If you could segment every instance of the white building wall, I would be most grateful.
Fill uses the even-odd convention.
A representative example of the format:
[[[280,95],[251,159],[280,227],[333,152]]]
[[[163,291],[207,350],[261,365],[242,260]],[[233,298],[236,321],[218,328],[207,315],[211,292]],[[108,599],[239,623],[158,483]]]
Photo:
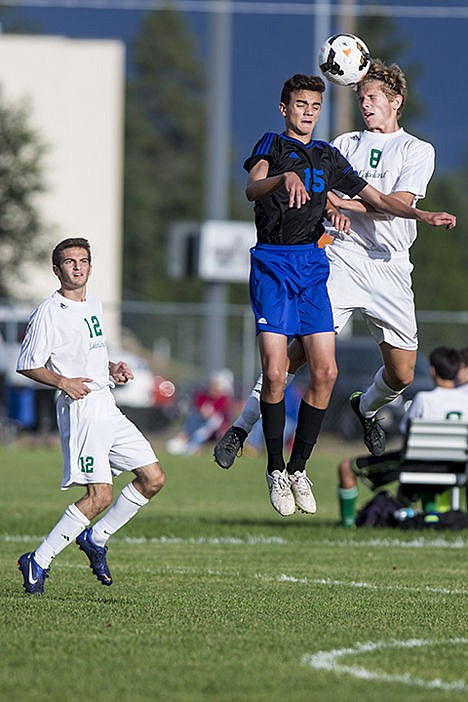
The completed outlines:
[[[80,40],[48,36],[0,35],[0,86],[7,102],[27,99],[30,110],[30,124],[49,148],[43,160],[48,191],[39,197],[38,207],[44,219],[51,227],[50,248],[64,238],[71,236],[84,236],[91,242],[94,268],[89,287],[110,309],[121,300],[121,279],[123,123],[125,54],[123,43],[115,40]],[[27,284],[16,284],[15,293],[20,299],[37,300],[46,297],[56,286],[57,280],[51,271],[50,263],[32,267]],[[107,314],[108,334],[114,342],[119,339],[118,315]]]

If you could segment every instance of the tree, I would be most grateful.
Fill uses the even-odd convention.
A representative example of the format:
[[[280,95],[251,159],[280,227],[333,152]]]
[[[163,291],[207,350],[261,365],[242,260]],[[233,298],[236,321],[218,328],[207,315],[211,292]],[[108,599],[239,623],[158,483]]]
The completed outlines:
[[[36,260],[44,255],[42,240],[44,228],[36,207],[35,196],[45,190],[41,163],[45,148],[38,135],[29,124],[27,104],[21,103],[16,105],[8,104],[0,90],[0,296],[7,296],[10,291],[13,276],[20,277],[23,264]]]
[[[387,64],[396,63],[404,70],[409,86],[408,96],[403,114],[403,120],[408,127],[418,119],[425,110],[412,87],[422,69],[414,63],[409,63],[403,58],[408,49],[408,44],[399,31],[394,19],[380,15],[363,15],[358,19],[357,32],[366,41],[372,56],[376,56]],[[361,130],[362,120],[356,101],[354,117],[357,128]]]
[[[420,117],[424,110],[412,87],[421,69],[413,63],[408,63],[404,57],[408,49],[407,43],[401,36],[395,22],[390,16],[364,15],[359,18],[357,33],[364,38],[369,47],[372,56],[377,57],[387,64],[398,63],[404,71],[409,85],[409,93],[403,113],[405,123],[409,125],[415,120]],[[362,122],[356,104],[356,117],[358,124]]]
[[[457,225],[454,230],[448,231],[439,228],[435,229],[420,223],[418,227],[418,237],[412,249],[412,259],[416,267],[413,274],[417,305],[419,309],[434,310],[467,310],[466,283],[466,272],[468,268],[468,216],[466,212],[466,194],[468,187],[468,163],[465,169],[457,173],[440,175],[436,173],[429,186],[428,196],[418,205],[424,209],[449,211],[457,215]]]
[[[124,262],[123,279],[125,296],[159,300],[192,299],[201,289],[200,283],[190,280],[181,286],[167,279],[166,240],[169,225],[175,220],[200,220],[202,215],[204,172],[204,83],[192,36],[188,33],[181,14],[170,10],[148,13],[134,47],[133,58],[133,76],[128,80],[127,94],[124,219]]]

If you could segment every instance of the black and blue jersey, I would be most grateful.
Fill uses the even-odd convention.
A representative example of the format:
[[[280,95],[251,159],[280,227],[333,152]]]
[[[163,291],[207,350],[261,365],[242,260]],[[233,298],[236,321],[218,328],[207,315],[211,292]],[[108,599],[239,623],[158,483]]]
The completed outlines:
[[[251,155],[244,163],[244,168],[249,172],[255,164],[264,159],[269,163],[268,176],[276,176],[292,170],[299,175],[312,199],[300,208],[289,206],[289,195],[283,186],[272,193],[256,201],[254,209],[258,243],[281,245],[309,244],[318,241],[324,231],[323,216],[328,191],[335,188],[351,197],[356,195],[368,184],[353,169],[349,163],[336,148],[324,141],[312,140],[307,144],[285,135],[268,132],[256,143]]]

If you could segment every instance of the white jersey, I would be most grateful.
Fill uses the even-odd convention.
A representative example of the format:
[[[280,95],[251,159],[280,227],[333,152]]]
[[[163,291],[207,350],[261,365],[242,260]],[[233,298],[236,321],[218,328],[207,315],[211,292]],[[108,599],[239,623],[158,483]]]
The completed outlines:
[[[430,391],[421,391],[416,394],[408,410],[402,419],[400,426],[400,432],[405,433],[408,421],[412,419],[423,419],[429,421],[440,421],[449,420],[468,421],[468,394],[464,391],[463,386],[456,388],[437,387]]]
[[[84,377],[93,379],[87,386],[92,390],[97,390],[114,385],[109,375],[109,360],[103,324],[102,304],[97,298],[88,295],[86,301],[74,301],[64,297],[56,291],[36,308],[31,315],[24,339],[22,343],[17,364],[17,370],[29,370],[44,367],[67,378]]]
[[[414,203],[425,195],[427,185],[433,173],[435,156],[433,146],[407,133],[402,129],[388,134],[366,131],[346,133],[334,139],[331,143],[342,153],[359,175],[371,185],[384,194],[395,192],[411,192],[415,197]],[[332,246],[353,250],[373,258],[380,254],[380,258],[408,256],[408,252],[417,235],[416,220],[406,219],[375,213],[369,214],[346,211],[351,221],[351,230],[349,234],[340,234],[333,230],[329,231],[335,238]]]

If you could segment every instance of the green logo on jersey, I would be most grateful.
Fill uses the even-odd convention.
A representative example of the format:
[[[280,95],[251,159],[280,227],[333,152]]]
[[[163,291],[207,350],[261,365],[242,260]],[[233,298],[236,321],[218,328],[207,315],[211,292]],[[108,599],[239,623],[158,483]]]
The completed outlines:
[[[84,320],[88,328],[90,339],[94,336],[101,336],[103,333],[97,316],[93,315],[89,320],[85,318]]]
[[[450,411],[446,413],[445,419],[448,420],[452,420],[461,421],[463,413],[460,411]]]
[[[377,149],[371,149],[370,153],[369,164],[372,168],[376,168],[379,163],[382,154],[381,150]]]
[[[84,473],[93,473],[94,471],[94,457],[90,456],[80,456],[79,459],[80,467],[80,471]]]

